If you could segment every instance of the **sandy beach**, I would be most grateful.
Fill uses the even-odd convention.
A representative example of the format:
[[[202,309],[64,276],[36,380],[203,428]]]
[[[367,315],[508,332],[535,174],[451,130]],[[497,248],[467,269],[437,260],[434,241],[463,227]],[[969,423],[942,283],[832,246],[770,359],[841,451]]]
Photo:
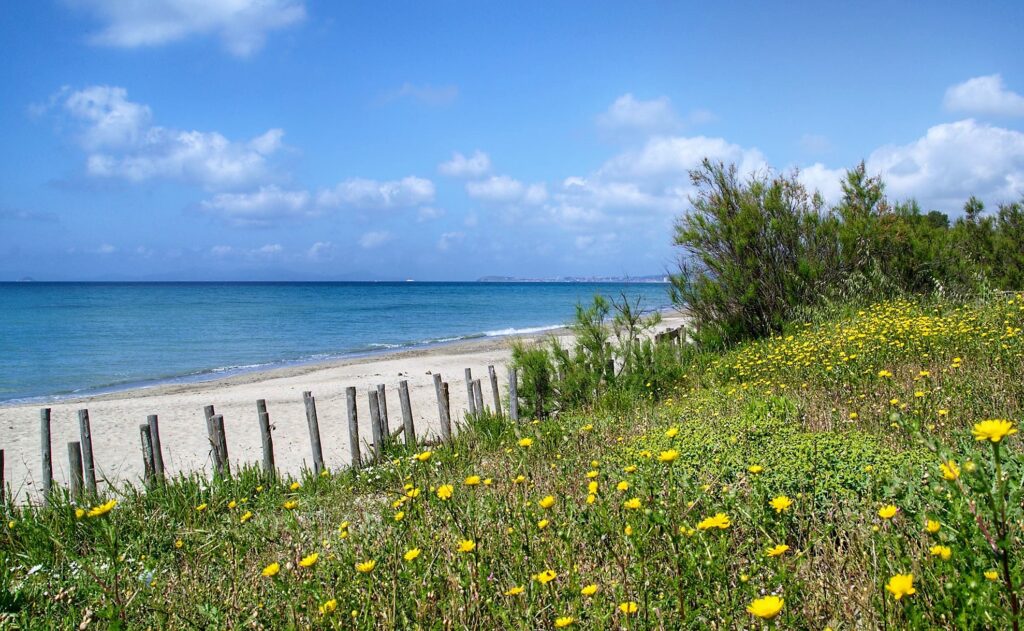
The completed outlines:
[[[371,356],[256,372],[200,383],[164,385],[52,402],[0,407],[0,447],[5,450],[6,480],[16,498],[36,497],[41,480],[40,407],[52,408],[51,432],[55,484],[68,484],[67,442],[80,440],[77,410],[89,409],[98,485],[140,480],[143,468],[138,426],[152,413],[159,416],[163,455],[168,474],[195,471],[212,472],[203,408],[211,403],[224,418],[231,464],[260,462],[262,454],[255,401],[265,398],[273,426],[276,463],[280,470],[293,474],[313,465],[302,393],[308,390],[315,396],[326,467],[332,470],[350,465],[345,389],[356,386],[360,435],[365,450],[371,439],[367,392],[378,384],[386,384],[391,429],[401,424],[398,383],[407,380],[418,439],[438,435],[438,407],[431,375],[438,371],[449,384],[453,421],[462,419],[468,404],[464,370],[470,367],[474,377],[482,380],[485,405],[494,407],[486,367],[495,366],[503,405],[507,406],[507,366],[513,337],[482,339]],[[674,311],[665,315],[658,331],[679,327],[686,319]],[[536,340],[553,335],[568,343],[572,336],[566,329],[516,339]]]

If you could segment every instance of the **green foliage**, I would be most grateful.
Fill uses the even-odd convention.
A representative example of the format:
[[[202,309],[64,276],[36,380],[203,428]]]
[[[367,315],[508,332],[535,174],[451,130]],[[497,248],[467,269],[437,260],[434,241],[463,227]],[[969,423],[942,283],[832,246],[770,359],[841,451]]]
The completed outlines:
[[[517,340],[512,345],[512,363],[519,371],[519,393],[522,413],[540,418],[555,412],[602,404],[615,405],[616,401],[629,406],[639,394],[654,399],[662,396],[677,385],[682,375],[682,355],[689,352],[674,344],[655,344],[650,338],[651,331],[660,321],[660,314],[646,314],[638,300],[632,303],[624,296],[617,300],[610,300],[598,295],[589,306],[577,305],[575,321],[569,327],[574,335],[572,347],[564,347],[555,336],[543,344],[527,344]]]
[[[951,226],[948,217],[934,210],[924,214],[914,200],[892,204],[886,197],[882,178],[868,175],[863,162],[848,172],[842,184],[843,198],[834,208],[826,208],[818,196],[811,196],[795,174],[774,176],[756,175],[745,181],[739,180],[735,167],[706,161],[690,174],[697,191],[690,211],[677,220],[675,242],[682,250],[680,271],[673,279],[673,300],[693,314],[696,340],[705,346],[718,347],[775,332],[803,308],[837,300],[861,303],[912,293],[940,292],[958,295],[992,287],[1009,291],[1024,287],[1024,202],[1003,204],[995,216],[983,216],[984,204],[972,197],[965,207],[965,215]]]

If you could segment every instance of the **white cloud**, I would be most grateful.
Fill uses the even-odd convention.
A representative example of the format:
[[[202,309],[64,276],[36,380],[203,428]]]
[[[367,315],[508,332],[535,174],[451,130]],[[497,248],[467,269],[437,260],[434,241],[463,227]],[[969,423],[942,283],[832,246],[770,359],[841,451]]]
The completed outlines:
[[[994,74],[985,76],[975,77],[947,89],[944,100],[944,105],[947,110],[977,114],[1013,117],[1024,116],[1024,96],[1007,89],[1000,74]]]
[[[304,4],[301,0],[147,0],[143,2],[135,0],[71,0],[71,4],[91,13],[103,23],[103,27],[90,38],[96,44],[127,48],[161,45],[182,40],[193,35],[214,35],[231,54],[241,57],[249,56],[262,47],[269,32],[287,27],[302,21],[306,16]]]
[[[222,193],[200,203],[200,207],[206,212],[214,214],[235,225],[266,225],[274,220],[288,217],[307,216],[313,213],[310,203],[310,194],[305,191],[291,191],[279,189],[276,185],[260,187],[256,192],[242,193]]]
[[[190,182],[212,189],[238,186],[253,182],[266,174],[268,158],[282,147],[283,130],[272,129],[246,142],[231,141],[218,132],[184,131],[150,125],[152,116],[148,106],[129,101],[125,88],[113,86],[91,86],[75,92],[64,91],[63,109],[79,127],[79,142],[87,153],[86,172],[95,177],[118,178],[139,182],[155,179],[168,179]]]
[[[321,206],[330,208],[351,207],[362,209],[390,209],[411,207],[433,201],[435,190],[434,184],[430,180],[413,176],[409,176],[399,180],[387,181],[359,178],[346,180],[329,189],[321,191],[317,197],[317,203]]]
[[[475,178],[480,177],[490,172],[491,164],[489,156],[481,151],[477,150],[468,158],[459,152],[455,152],[451,160],[440,164],[438,168],[439,172],[445,175],[453,177],[462,177]]]
[[[399,88],[383,96],[381,101],[385,103],[403,99],[410,99],[425,105],[438,107],[451,104],[458,98],[459,90],[456,85],[435,86],[426,84],[418,85],[406,82]]]
[[[84,148],[91,150],[106,148],[131,147],[139,143],[149,125],[151,114],[149,107],[128,101],[126,89],[120,87],[108,86],[91,86],[67,96],[63,106],[71,116],[87,124],[83,131],[80,140]]]
[[[334,245],[330,241],[326,242],[318,241],[311,245],[311,247],[307,250],[306,255],[308,259],[316,261],[329,259],[333,257],[335,249]]]
[[[271,257],[275,256],[283,252],[284,248],[279,244],[267,244],[251,252],[254,254],[262,256]]]
[[[679,128],[680,122],[672,107],[669,99],[663,96],[658,98],[646,101],[636,99],[630,92],[617,98],[606,111],[597,116],[596,121],[599,127],[607,131],[618,132],[642,132],[647,133],[669,131]]]
[[[365,249],[373,249],[379,247],[392,240],[392,236],[390,232],[386,231],[370,231],[362,235],[359,240],[359,245]]]
[[[538,183],[526,185],[515,179],[505,175],[497,175],[480,181],[466,182],[466,192],[472,198],[494,203],[522,203],[530,205],[542,204],[547,198],[547,189],[543,183]]]
[[[465,233],[461,232],[446,232],[441,235],[437,244],[437,248],[441,251],[448,251],[453,246],[461,244],[465,237]]]
[[[974,195],[991,204],[1013,201],[1024,195],[1024,133],[966,119],[961,121],[933,126],[920,138],[904,145],[887,145],[874,150],[865,161],[868,174],[881,174],[889,197],[896,200],[915,198],[925,210],[934,209],[949,213],[958,213],[969,196]],[[827,202],[836,203],[841,197],[840,183],[847,169],[832,169],[817,163],[800,171],[800,180],[809,187],[820,190]]]
[[[766,168],[767,162],[763,154],[756,148],[745,148],[716,137],[696,136],[692,137],[674,136],[659,136],[649,139],[641,149],[627,151],[611,159],[602,166],[600,173],[605,178],[635,178],[650,179],[688,177],[689,170],[699,167],[704,158],[735,164],[740,172],[746,174]]]
[[[438,208],[427,206],[422,206],[417,212],[417,222],[423,222],[430,221],[438,218],[444,215],[444,210]]]

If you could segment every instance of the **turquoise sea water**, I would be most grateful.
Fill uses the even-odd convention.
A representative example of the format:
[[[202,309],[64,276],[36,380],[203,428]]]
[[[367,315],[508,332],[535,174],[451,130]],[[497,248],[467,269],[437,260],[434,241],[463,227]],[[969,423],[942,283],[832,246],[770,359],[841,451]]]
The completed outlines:
[[[589,302],[594,294],[640,296],[646,309],[669,307],[666,284],[569,283],[0,283],[0,403],[101,392],[164,382],[209,379],[252,370],[473,338],[533,331],[564,324],[572,318],[576,302]]]

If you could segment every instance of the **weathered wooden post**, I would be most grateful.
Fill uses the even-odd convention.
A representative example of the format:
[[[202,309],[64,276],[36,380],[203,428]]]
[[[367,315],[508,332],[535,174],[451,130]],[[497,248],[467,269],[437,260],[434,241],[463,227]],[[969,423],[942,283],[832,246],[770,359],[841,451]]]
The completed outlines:
[[[473,380],[471,370],[470,368],[465,368],[465,377],[467,390],[468,412],[470,416],[474,416],[478,413],[475,407],[475,399],[473,389]]]
[[[444,438],[444,416],[445,412],[444,407],[444,395],[441,391],[441,373],[434,373],[434,390],[437,394],[437,424],[441,429],[441,437]]]
[[[149,415],[147,418],[147,423],[149,427],[154,460],[154,473],[159,480],[165,478],[165,470],[162,453],[162,449],[159,432],[158,415]]]
[[[82,409],[78,411],[78,418],[80,427],[81,441],[81,447],[84,469],[84,478],[86,491],[91,496],[96,497],[96,481],[91,438],[91,430],[88,409]]]
[[[483,401],[482,388],[481,380],[477,379],[473,381],[473,394],[474,408],[478,417],[484,415],[486,411]]]
[[[263,470],[268,479],[272,479],[276,476],[276,472],[274,454],[269,413],[268,413],[265,400],[260,398],[256,403],[258,418],[260,429],[263,458]]]
[[[356,388],[351,386],[346,388],[347,412],[350,444],[351,460],[351,467],[358,468],[362,466],[361,448],[359,438],[357,406],[356,398],[357,394]]]
[[[212,419],[215,414],[215,410],[213,405],[208,405],[204,407],[204,417],[207,423],[208,435],[212,436],[214,433],[212,423]]]
[[[449,384],[446,382],[442,382],[442,392],[444,411],[444,416],[441,428],[442,438],[446,443],[450,443],[452,435],[451,420],[451,411],[449,391]]]
[[[230,476],[230,469],[229,460],[223,416],[219,414],[215,414],[210,420],[213,431],[213,435],[211,441],[213,446],[215,469],[216,473],[224,478]]]
[[[495,414],[500,417],[502,414],[502,408],[500,402],[499,387],[495,369],[493,365],[488,365],[488,371],[491,385]]]
[[[68,451],[70,471],[70,490],[72,498],[78,498],[82,496],[83,478],[83,468],[81,447],[79,442],[68,442]]]
[[[402,412],[405,435],[405,443],[408,447],[416,445],[414,422],[412,414],[408,385],[407,380],[402,380],[399,384],[400,403]]]
[[[46,505],[49,501],[49,496],[52,490],[53,474],[52,457],[51,434],[51,408],[43,408],[40,412],[42,472],[42,479],[43,501]]]
[[[314,465],[314,471],[318,476],[324,469],[324,463],[316,409],[315,404],[315,400],[310,391],[305,391],[303,395],[311,443],[313,461]]]
[[[140,424],[139,429],[143,455],[144,471],[144,478],[146,486],[151,486],[155,479],[155,460],[150,426],[147,424]]]
[[[390,429],[389,418],[387,409],[386,390],[385,384],[377,384],[378,403],[380,412],[382,431],[387,440],[390,436]]]
[[[3,504],[6,496],[5,473],[5,467],[4,450],[0,448],[0,504]]]
[[[509,378],[509,412],[511,420],[515,421],[519,420],[518,400],[517,387],[518,387],[517,380],[517,369],[513,367],[508,368]]]
[[[370,390],[368,394],[369,402],[369,410],[370,414],[374,456],[375,460],[379,459],[383,453],[383,445],[384,439],[381,426],[378,393],[374,390]]]

